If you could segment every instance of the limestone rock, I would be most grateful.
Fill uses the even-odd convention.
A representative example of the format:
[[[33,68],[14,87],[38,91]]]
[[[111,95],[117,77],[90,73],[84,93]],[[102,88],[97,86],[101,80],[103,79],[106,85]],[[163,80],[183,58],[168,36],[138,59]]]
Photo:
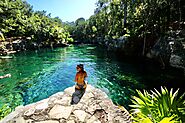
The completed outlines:
[[[157,42],[156,43],[147,54],[146,56],[151,59],[153,59],[157,61],[164,67],[168,65],[173,67],[176,68],[181,69],[185,71],[185,46],[184,48],[185,41],[184,37],[179,36],[172,34],[169,35],[171,36],[166,36],[159,38]],[[173,32],[169,32],[172,33],[176,33],[175,31]],[[183,31],[184,33],[184,30]]]
[[[59,92],[54,94],[50,97],[54,97],[58,99],[62,98],[62,97],[64,93],[65,92]]]
[[[39,104],[34,108],[37,110],[43,110],[48,108],[48,103],[46,102],[44,102]]]
[[[26,123],[25,119],[22,117],[18,117],[18,118],[14,120],[14,123]]]
[[[63,98],[59,100],[55,100],[54,103],[56,104],[65,105],[67,105],[65,106],[70,105],[71,99],[71,97],[65,96]]]
[[[81,110],[76,110],[73,112],[75,115],[79,120],[79,121],[84,122],[87,115],[87,113],[85,111]]]
[[[102,123],[98,120],[99,119],[94,116],[92,116],[88,121],[87,119],[87,123]]]
[[[52,120],[47,120],[49,121],[45,121],[35,122],[36,123],[60,123],[58,121]]]
[[[72,96],[72,95],[75,90],[75,88],[71,87],[70,87],[66,89],[65,88],[64,93],[70,95],[68,96]]]
[[[49,114],[51,118],[56,119],[62,119],[60,118],[68,119],[68,117],[69,117],[71,113],[73,108],[68,106],[68,107],[60,105],[56,105],[50,110]]]
[[[67,121],[67,123],[75,123],[75,121],[74,120],[71,120]]]
[[[33,109],[27,109],[29,110],[25,111],[24,115],[26,116],[30,116],[34,114],[35,110],[35,108],[31,108]]]
[[[75,95],[77,91],[76,92],[75,87],[70,87],[64,90],[64,92],[60,92],[53,95],[48,98],[35,103],[24,106],[17,107],[14,112],[10,113],[10,114],[0,121],[0,123],[132,123],[131,118],[128,111],[123,107],[121,108],[113,104],[113,103],[104,92],[90,85],[88,85],[85,92],[82,97],[80,101],[76,104],[71,105],[72,95]]]

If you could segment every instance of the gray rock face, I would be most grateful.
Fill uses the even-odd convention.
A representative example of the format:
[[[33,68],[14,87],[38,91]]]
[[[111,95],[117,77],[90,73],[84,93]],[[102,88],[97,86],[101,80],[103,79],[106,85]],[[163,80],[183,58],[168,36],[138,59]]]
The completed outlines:
[[[146,56],[149,58],[155,59],[159,61],[164,68],[166,64],[176,68],[184,69],[185,72],[185,38],[177,37],[163,37],[159,39],[152,49],[148,52]]]
[[[110,49],[115,50],[113,49],[120,50],[125,50],[125,44],[126,44],[128,40],[127,37],[122,36],[122,37],[117,38],[119,39],[112,39],[111,41],[107,39],[105,39],[103,45],[105,45],[108,49],[109,50]]]
[[[94,86],[88,85],[83,96],[80,101],[76,104],[71,105],[71,102],[72,96],[75,91],[75,87],[70,87],[63,91],[65,92],[60,92],[53,95],[48,98],[32,104],[24,106],[21,106],[17,107],[15,111],[11,113],[3,119],[0,122],[1,123],[131,123],[131,117],[127,111],[123,108],[119,108],[118,106],[114,105],[110,99],[108,99],[107,95],[99,89],[92,87]]]

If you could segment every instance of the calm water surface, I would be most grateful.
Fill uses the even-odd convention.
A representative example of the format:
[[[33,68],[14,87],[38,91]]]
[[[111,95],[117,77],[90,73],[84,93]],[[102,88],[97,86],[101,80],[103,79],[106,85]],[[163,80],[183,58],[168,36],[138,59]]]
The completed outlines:
[[[137,64],[130,62],[124,62],[123,58],[118,58],[112,53],[101,47],[97,47],[90,45],[81,45],[79,46],[72,46],[64,48],[57,48],[53,50],[49,49],[42,49],[38,51],[27,51],[15,54],[14,54],[12,59],[0,59],[0,76],[9,73],[13,76],[12,77],[3,79],[0,80],[0,108],[4,105],[8,106],[13,109],[18,105],[23,105],[35,102],[48,97],[53,94],[57,92],[62,91],[66,88],[74,85],[74,77],[76,73],[76,65],[81,63],[84,64],[86,70],[88,74],[88,82],[93,85],[101,89],[106,92],[113,101],[117,104],[124,105],[127,109],[130,102],[130,97],[135,94],[135,89],[141,89],[163,85],[167,85],[166,83],[171,86],[181,87],[181,84],[185,79],[174,72],[166,73],[166,71],[161,71],[154,67],[143,67],[143,65],[139,63]],[[117,54],[118,57],[121,54]]]

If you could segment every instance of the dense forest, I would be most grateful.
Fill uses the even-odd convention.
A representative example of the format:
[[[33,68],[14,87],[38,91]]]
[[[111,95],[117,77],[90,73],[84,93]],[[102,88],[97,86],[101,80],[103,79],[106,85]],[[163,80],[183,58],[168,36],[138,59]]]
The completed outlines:
[[[9,51],[32,49],[36,47],[43,47],[62,46],[72,42],[75,43],[91,43],[105,46],[109,49],[118,49],[122,54],[132,56],[139,56],[151,58],[155,57],[160,64],[164,67],[167,64],[185,70],[185,0],[98,0],[96,4],[96,8],[93,15],[87,20],[81,17],[74,22],[64,22],[58,17],[53,18],[45,11],[34,11],[30,4],[23,0],[0,0],[0,55],[7,55]],[[149,92],[146,91],[142,92],[137,90],[139,97],[133,97],[132,102],[135,104],[132,106],[134,111],[140,111],[132,113],[136,122],[156,123],[160,122],[161,123],[167,122],[172,123],[176,121],[183,122],[185,121],[184,110],[184,96],[178,97],[177,92],[169,91],[165,88],[161,88],[161,93],[156,90]],[[5,106],[0,109],[0,119],[12,111],[12,109]],[[156,101],[155,105],[151,100]]]
[[[171,0],[100,0],[96,3],[97,7],[95,11],[95,14],[93,15],[87,20],[86,21],[80,18],[76,20],[76,24],[77,28],[74,33],[81,33],[82,34],[84,39],[86,39],[90,37],[96,37],[113,38],[111,39],[117,38],[121,36],[134,37],[141,38],[153,36],[153,37],[166,34],[168,31],[180,29],[184,28],[184,20],[185,14],[184,10],[185,4],[183,0],[179,0],[175,1]],[[83,31],[77,32],[79,28],[83,29]],[[81,23],[78,22],[81,21]]]
[[[185,28],[185,2],[182,0],[175,0],[177,1],[171,0],[100,0],[96,3],[97,7],[95,10],[95,14],[93,15],[87,20],[80,18],[76,20],[75,25],[71,30],[69,30],[74,37],[74,39],[81,40],[85,40],[85,41],[99,38],[104,39],[117,39],[123,36],[127,37],[131,40],[135,41],[139,41],[145,46],[142,46],[143,50],[142,49],[144,55],[145,51],[154,44],[156,39],[162,36],[168,35],[174,32],[177,37],[177,32]]]
[[[23,41],[22,43],[26,45],[30,45],[30,46],[34,44],[37,45],[44,45],[59,44],[63,43],[72,42],[73,40],[70,36],[69,32],[67,30],[63,25],[61,20],[57,17],[53,18],[51,18],[51,14],[46,14],[46,11],[35,11],[34,13],[32,6],[25,1],[19,0],[1,0],[0,3],[0,28],[1,36],[0,40],[1,40],[0,50],[3,51],[7,49],[6,45],[10,43],[11,43],[17,39],[28,39]],[[27,40],[30,39],[29,41]]]
[[[164,68],[168,65],[174,66],[178,68],[185,68],[185,61],[184,63],[185,55],[185,30],[185,1],[181,0],[99,0],[96,4],[97,8],[95,9],[95,13],[87,20],[80,18],[76,20],[74,26],[71,26],[69,30],[71,35],[73,36],[74,40],[78,40],[84,42],[88,42],[93,43],[102,44],[108,47],[108,49],[122,49],[122,54],[132,56],[142,56],[154,59],[161,64],[161,67]]]
[[[185,11],[185,2],[182,0],[173,1],[175,0],[101,0],[97,1],[95,10],[93,15],[87,20],[80,18],[75,21],[70,23],[62,22],[60,18],[56,17],[51,19],[51,14],[46,15],[46,11],[33,11],[32,7],[25,1],[19,0],[2,0],[0,3],[0,21],[1,41],[3,41],[5,36],[7,43],[1,43],[1,52],[7,48],[6,44],[16,37],[20,37],[30,39],[26,44],[32,44],[40,46],[47,45],[60,44],[64,44],[69,42],[73,42],[73,40],[86,43],[93,43],[104,44],[110,47],[115,44],[117,45],[113,47],[118,47],[118,42],[116,40],[120,39],[126,41],[120,47],[125,47],[124,48],[124,54],[134,56],[134,55],[145,56],[152,56],[146,53],[152,52],[151,50],[156,44],[159,39],[162,40],[162,45],[166,45],[160,49],[160,63],[165,64],[166,57],[162,55],[168,53],[173,49],[163,50],[167,47],[171,47],[168,45],[174,44],[173,46],[181,47],[183,49],[184,45]]]

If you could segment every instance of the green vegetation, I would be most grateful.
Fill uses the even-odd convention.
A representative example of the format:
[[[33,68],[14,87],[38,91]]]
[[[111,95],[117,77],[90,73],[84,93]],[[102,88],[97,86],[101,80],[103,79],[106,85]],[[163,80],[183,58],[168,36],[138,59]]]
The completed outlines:
[[[97,7],[94,14],[87,20],[80,19],[81,23],[76,24],[73,31],[71,33],[74,37],[75,40],[84,41],[90,41],[94,40],[99,42],[107,40],[117,39],[121,37],[125,37],[129,39],[131,45],[136,45],[135,47],[139,48],[139,53],[144,55],[155,43],[158,38],[162,36],[167,35],[172,31],[180,30],[180,29],[184,28],[185,14],[185,2],[182,0],[98,0],[97,4],[96,2]]]
[[[1,38],[3,33],[4,36],[6,40],[7,39],[14,37],[30,37],[32,41],[27,43],[31,43],[33,42],[39,45],[41,44],[44,45],[59,44],[63,43],[72,42],[73,40],[70,36],[69,32],[67,30],[63,25],[61,20],[57,17],[53,18],[51,18],[50,14],[46,15],[46,11],[38,11],[34,12],[32,8],[26,1],[18,0],[1,0],[0,3],[0,24]]]
[[[0,121],[2,119],[7,115],[13,111],[14,111],[14,109],[18,106],[23,105],[22,102],[22,96],[17,92],[11,93],[13,92],[9,92],[9,93],[5,95],[6,100],[1,98],[2,100],[1,101],[4,101],[8,103],[1,105],[0,105]],[[1,104],[1,102],[0,103]]]
[[[4,41],[5,40],[4,36],[0,31],[0,41]]]
[[[0,53],[6,50],[6,43],[7,41],[11,42],[13,40],[7,40],[17,37],[25,38],[30,37],[30,40],[24,43],[31,44],[35,44],[39,46],[52,46],[55,44],[65,44],[74,40],[77,40],[87,42],[98,41],[104,43],[105,40],[111,41],[115,39],[123,38],[128,38],[131,48],[139,47],[138,53],[145,55],[156,42],[158,38],[167,35],[174,31],[185,29],[185,0],[100,0],[96,3],[97,7],[94,14],[87,20],[80,18],[73,23],[63,23],[59,17],[52,18],[50,14],[46,15],[46,11],[33,11],[33,9],[26,1],[20,0],[0,0]],[[173,93],[173,89],[169,92],[166,88],[161,88],[161,93],[156,90],[150,93],[146,91],[143,93],[137,90],[139,97],[134,96],[132,102],[135,104],[131,106],[133,108],[133,115],[135,122],[150,123],[181,122],[185,122],[185,103],[183,96],[179,97],[177,91]],[[8,114],[17,106],[22,104],[21,92],[17,92],[15,93],[9,93],[5,95],[7,104],[0,105],[0,119],[1,119]],[[120,86],[122,81],[125,87],[135,86],[138,82],[130,76],[115,76],[116,80],[121,80],[116,86]],[[124,91],[111,89],[115,93],[119,93],[118,98],[122,98],[126,95]],[[111,88],[113,83],[104,83],[107,85],[101,85]],[[32,85],[27,84],[27,88]],[[0,85],[0,89],[5,87]],[[12,104],[8,103],[10,102],[15,102]]]
[[[181,123],[185,122],[185,101],[184,98],[183,100],[185,92],[183,95],[179,97],[178,92],[178,90],[173,93],[173,89],[170,90],[170,92],[165,88],[161,87],[161,92],[158,92],[155,88],[155,91],[151,91],[151,93],[148,92],[144,90],[144,92],[138,91],[138,97],[134,96],[133,97],[132,101],[134,105],[132,105],[130,106],[134,109],[131,110],[134,118],[134,121],[138,123],[138,122],[147,123],[172,123],[179,122]]]
[[[129,39],[129,43],[133,46],[131,47],[137,49],[138,53],[145,55],[156,42],[156,39],[162,36],[167,35],[172,31],[184,28],[185,14],[185,2],[182,0],[173,1],[175,0],[98,0],[96,4],[95,14],[91,16],[88,20],[81,18],[72,23],[64,23],[57,17],[51,18],[50,14],[46,15],[46,11],[38,11],[34,12],[32,8],[26,1],[18,0],[0,0],[0,31],[4,34],[5,38],[14,37],[31,37],[32,42],[43,45],[50,45],[71,42],[74,40],[85,41],[97,41],[102,42],[106,40],[111,40],[125,37]]]

